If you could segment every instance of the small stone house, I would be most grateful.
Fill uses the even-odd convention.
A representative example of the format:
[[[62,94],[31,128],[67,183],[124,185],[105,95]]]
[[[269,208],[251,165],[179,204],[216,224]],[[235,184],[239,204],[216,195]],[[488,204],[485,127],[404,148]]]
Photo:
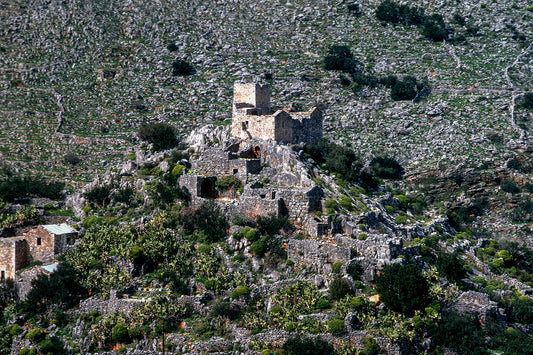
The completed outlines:
[[[0,279],[15,278],[16,271],[30,264],[35,261],[40,261],[44,263],[52,263],[58,255],[62,254],[73,245],[79,233],[67,224],[55,225],[40,225],[19,236],[7,238],[0,238]]]
[[[312,143],[316,142],[322,138],[323,119],[321,111],[315,107],[308,112],[293,112],[285,109],[273,111],[270,105],[271,91],[270,85],[250,84],[245,84],[235,83],[234,88],[232,127],[231,131],[233,136],[243,139],[254,139],[254,138],[266,140],[271,139],[279,143],[287,144],[296,143]]]

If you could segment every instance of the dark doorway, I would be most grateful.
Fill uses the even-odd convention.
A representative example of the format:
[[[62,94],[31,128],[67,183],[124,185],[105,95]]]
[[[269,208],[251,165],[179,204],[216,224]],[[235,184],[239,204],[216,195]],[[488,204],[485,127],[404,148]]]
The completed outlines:
[[[204,178],[201,183],[200,196],[200,197],[207,198],[216,198],[215,179],[216,178]]]

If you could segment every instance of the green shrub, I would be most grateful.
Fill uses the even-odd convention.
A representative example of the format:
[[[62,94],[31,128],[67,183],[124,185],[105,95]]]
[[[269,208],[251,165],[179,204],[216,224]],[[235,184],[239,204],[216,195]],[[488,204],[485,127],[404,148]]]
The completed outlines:
[[[326,341],[319,337],[313,338],[308,337],[304,336],[297,335],[290,338],[283,344],[283,349],[287,355],[299,355],[303,354],[324,355],[331,355],[334,351],[334,347]]]
[[[267,249],[267,247],[264,241],[262,240],[258,240],[260,241],[253,242],[250,246],[249,250],[252,254],[256,256],[261,257],[266,253]]]
[[[19,335],[23,332],[23,330],[19,325],[15,323],[7,327],[7,329],[9,333],[12,337],[15,337]]]
[[[365,240],[369,237],[368,236],[366,233],[362,232],[363,233],[359,233],[358,236],[358,240],[364,241]]]
[[[533,92],[527,92],[523,97],[519,105],[524,108],[531,110],[533,109]],[[532,8],[533,10],[533,7],[531,7]]]
[[[245,297],[249,295],[251,291],[251,288],[246,286],[239,286],[231,292],[230,297],[236,299],[236,298]]]
[[[442,15],[438,14],[433,14],[427,17],[426,17],[422,26],[421,31],[422,35],[428,39],[433,41],[438,42],[448,39],[448,31],[444,22]]]
[[[439,252],[437,256],[436,264],[437,270],[440,275],[445,276],[449,280],[455,283],[460,283],[462,279],[466,277],[465,262],[461,259],[457,253],[448,254],[444,252]]]
[[[505,192],[515,194],[513,193],[518,193],[520,192],[520,188],[518,186],[515,181],[511,180],[505,180],[501,182],[500,185],[501,190]]]
[[[393,214],[396,210],[394,206],[388,205],[383,206],[385,207],[385,211],[389,214]]]
[[[109,185],[96,186],[84,194],[84,196],[89,202],[94,203],[101,205],[105,205],[110,202],[110,196],[111,192],[114,188],[114,184],[107,184]]]
[[[170,52],[174,52],[178,50],[179,48],[174,42],[170,42],[167,46],[167,48]]]
[[[50,337],[39,344],[41,348],[41,353],[44,354],[52,354],[57,355],[66,354],[63,343],[59,338],[55,337]]]
[[[341,270],[341,268],[343,264],[342,262],[336,262],[332,264],[332,272],[336,274],[338,274]]]
[[[333,334],[337,334],[346,332],[346,328],[343,319],[333,319],[329,321],[328,320],[327,326],[328,332]]]
[[[434,330],[433,333],[433,341],[438,345],[455,349],[461,354],[482,354],[484,346],[484,338],[483,334],[476,326],[473,320],[470,316],[452,312],[444,316],[442,320]]]
[[[402,80],[398,80],[392,87],[391,92],[391,97],[394,101],[409,100],[413,100],[416,96],[418,91],[422,88],[415,78],[411,76],[405,76]]]
[[[331,282],[329,290],[330,294],[330,299],[335,300],[339,300],[343,298],[352,292],[350,286],[347,281],[343,278],[336,278]]]
[[[354,59],[349,47],[344,45],[333,45],[328,49],[328,53],[324,59],[324,69],[329,70],[338,70],[351,73],[356,71],[362,66],[361,63]]]
[[[18,354],[21,355],[29,355],[33,352],[29,349],[30,348],[25,347],[21,348],[21,349]]]
[[[141,140],[153,144],[153,151],[161,151],[169,149],[176,147],[179,143],[176,136],[176,129],[172,126],[168,124],[164,123],[143,123],[139,129],[138,136]]]
[[[519,160],[515,158],[513,158],[509,160],[506,165],[508,169],[515,170],[520,172],[524,172],[524,167],[523,163]]]
[[[380,178],[389,179],[401,179],[404,172],[403,167],[394,158],[383,156],[379,156],[372,159],[370,163],[371,168],[373,173]]]
[[[65,187],[65,183],[59,182],[47,181],[39,177],[21,176],[16,175],[9,171],[6,178],[0,179],[0,199],[7,202],[11,202],[17,198],[31,196],[46,197],[52,199],[61,199],[61,192]]]
[[[172,168],[171,174],[174,178],[178,178],[180,176],[184,173],[185,166],[180,164],[176,164],[173,169]]]
[[[338,206],[338,204],[336,200],[334,199],[327,199],[324,201],[324,205],[326,208],[327,214],[334,214],[335,211]]]
[[[225,191],[231,188],[235,189],[239,189],[242,185],[241,181],[237,178],[235,176],[229,175],[230,176],[225,176],[221,178],[216,180],[215,185],[219,190],[220,191]]]
[[[377,355],[379,352],[379,348],[375,339],[371,337],[365,337],[364,340],[364,345],[365,343],[364,349],[358,354],[361,355]]]
[[[346,269],[346,273],[350,276],[351,276],[353,280],[360,280],[361,276],[362,275],[364,270],[361,264],[357,261],[352,261],[347,265]]]
[[[130,187],[120,188],[114,195],[113,198],[115,202],[125,203],[123,204],[130,205],[133,201],[133,199],[135,194],[134,190]]]
[[[176,76],[187,76],[191,75],[195,73],[195,70],[193,66],[188,62],[184,60],[178,59],[177,59],[172,63],[173,71],[173,75]]]
[[[412,265],[405,265],[397,264],[388,265],[377,275],[375,280],[377,292],[380,294],[380,300],[384,302],[387,307],[394,311],[401,312],[409,315],[413,314],[415,310],[422,308],[428,300],[429,285],[416,266]]]
[[[278,217],[273,214],[267,217],[259,216],[257,217],[256,222],[258,229],[263,236],[267,235],[271,236],[277,234],[282,228],[286,227],[289,223],[287,216],[280,216]]]
[[[130,341],[128,329],[124,323],[118,323],[113,327],[111,335],[112,340],[117,342],[126,343]]]
[[[29,340],[34,344],[37,344],[44,340],[46,335],[44,331],[43,330],[39,328],[36,328],[31,330],[26,334],[25,338]]]
[[[220,316],[225,317],[231,320],[234,320],[238,318],[239,314],[240,313],[238,308],[233,304],[227,300],[223,300],[214,304],[210,311],[211,316]]]
[[[332,303],[327,300],[323,298],[321,298],[317,300],[316,305],[319,310],[322,310],[329,309],[332,307]]]
[[[229,225],[224,215],[218,206],[214,201],[206,201],[199,207],[195,209],[187,209],[183,210],[180,218],[184,232],[189,235],[194,237],[195,241],[203,243],[209,243],[216,242],[223,239],[226,235],[226,231]]]
[[[398,224],[407,224],[408,222],[407,218],[404,216],[400,215],[395,217],[395,223]]]

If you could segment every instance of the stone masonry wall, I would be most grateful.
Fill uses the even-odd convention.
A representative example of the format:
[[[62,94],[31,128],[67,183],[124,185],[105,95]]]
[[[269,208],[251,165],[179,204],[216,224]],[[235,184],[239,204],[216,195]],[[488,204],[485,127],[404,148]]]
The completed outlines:
[[[3,272],[4,279],[10,278],[14,280],[16,270],[28,264],[28,255],[25,241],[20,237],[13,237],[11,238],[4,238],[0,239],[0,277]]]
[[[298,264],[302,264],[306,265],[319,273],[330,273],[331,271],[332,264],[336,262],[348,263],[352,259],[352,254],[350,248],[343,245],[336,245],[311,239],[302,240],[290,239],[287,248],[288,258]]]
[[[45,262],[51,262],[54,260],[55,240],[55,236],[47,231],[41,226],[30,230],[24,236],[28,243],[30,255],[31,254],[33,260],[39,260]]]
[[[234,83],[234,104],[239,104],[241,103],[250,105],[259,108],[268,108],[270,105],[271,91],[271,87],[267,84],[263,85],[251,83]]]

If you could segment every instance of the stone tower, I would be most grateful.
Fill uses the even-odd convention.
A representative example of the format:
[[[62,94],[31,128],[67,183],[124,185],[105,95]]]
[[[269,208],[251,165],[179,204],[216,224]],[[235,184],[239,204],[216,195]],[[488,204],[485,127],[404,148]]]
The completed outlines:
[[[270,104],[271,90],[270,85],[266,84],[262,85],[258,84],[245,84],[235,83],[234,90],[232,128],[232,135],[242,139],[251,139],[253,138],[266,140],[271,139],[279,143],[289,144],[292,143],[314,143],[322,138],[322,113],[316,107],[308,112],[292,112],[288,110],[278,110],[273,113]]]

